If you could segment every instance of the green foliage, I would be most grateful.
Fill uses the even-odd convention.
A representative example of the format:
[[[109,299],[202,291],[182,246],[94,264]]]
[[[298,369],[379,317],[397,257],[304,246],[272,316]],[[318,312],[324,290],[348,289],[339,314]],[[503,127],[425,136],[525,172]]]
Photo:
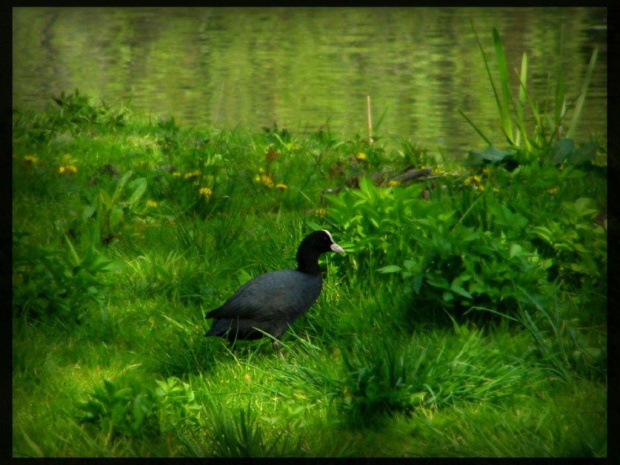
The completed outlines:
[[[493,32],[493,42],[497,63],[498,83],[493,78],[490,65],[481,42],[474,30],[494,96],[504,137],[511,150],[507,151],[499,151],[487,136],[460,110],[461,114],[489,146],[484,152],[494,152],[493,157],[489,159],[480,151],[471,151],[470,156],[470,164],[485,160],[494,162],[506,160],[506,155],[513,159],[516,154],[516,160],[509,160],[514,163],[529,163],[533,161],[551,159],[554,164],[560,163],[566,159],[570,162],[576,163],[593,158],[596,147],[588,144],[575,152],[572,148],[574,142],[571,138],[575,131],[582,112],[589,85],[598,54],[598,48],[594,49],[578,96],[575,103],[572,118],[565,138],[562,138],[562,128],[569,108],[564,86],[564,73],[560,72],[556,73],[557,79],[555,86],[555,104],[553,112],[545,110],[545,106],[534,102],[527,89],[527,79],[529,74],[527,53],[523,53],[520,72],[516,71],[518,78],[518,96],[515,100],[512,95],[506,56],[503,44],[498,32],[494,27]],[[536,125],[531,132],[527,126],[526,111],[529,107]]]
[[[522,289],[549,296],[555,295],[556,290],[547,280],[546,268],[550,266],[549,261],[543,260],[531,244],[519,238],[528,219],[518,216],[494,197],[489,197],[483,223],[494,226],[500,230],[485,230],[484,225],[474,221],[472,226],[464,226],[465,220],[481,197],[474,200],[460,219],[442,209],[439,204],[424,201],[406,189],[383,189],[374,186],[370,180],[362,179],[359,191],[350,191],[331,199],[330,217],[342,229],[342,235],[349,238],[348,248],[357,253],[356,260],[365,261],[373,268],[383,273],[398,273],[407,283],[404,292],[415,292],[417,305],[425,308],[470,309],[490,308],[499,313],[515,314],[519,302],[526,305],[530,300],[524,297]]]
[[[129,215],[140,209],[139,201],[147,189],[147,183],[145,178],[139,178],[132,181],[128,182],[133,173],[132,171],[128,171],[119,179],[111,193],[104,190],[100,189],[95,199],[83,209],[82,218],[87,220],[92,218],[96,220],[98,226],[94,231],[92,239],[95,242],[100,242],[104,244],[109,244],[118,233]],[[128,197],[123,197],[126,186],[129,191]]]
[[[576,375],[588,378],[604,379],[606,375],[607,354],[603,347],[606,347],[606,336],[600,334],[594,337],[590,334],[578,330],[579,318],[563,318],[558,308],[546,309],[533,299],[532,301],[536,307],[536,318],[525,308],[520,309],[518,319],[532,336],[538,351],[553,376],[568,382]]]
[[[341,232],[344,247],[353,253],[351,260],[355,260],[355,266],[367,270],[380,264],[395,260],[400,251],[410,247],[411,238],[401,232],[417,218],[423,218],[430,214],[431,204],[422,201],[416,194],[422,190],[412,185],[411,190],[376,187],[369,178],[365,177],[359,181],[360,190],[347,190],[337,195],[329,195],[329,219]]]
[[[368,426],[373,424],[381,414],[400,412],[411,413],[417,408],[428,407],[439,408],[464,402],[497,402],[500,398],[512,396],[526,381],[531,385],[539,379],[538,370],[523,370],[529,363],[530,354],[526,351],[519,354],[516,348],[508,352],[497,342],[491,341],[480,331],[455,324],[454,334],[440,335],[438,340],[427,336],[415,336],[408,340],[374,340],[362,343],[358,338],[352,348],[343,349],[343,366],[346,374],[341,407],[353,424]]]
[[[198,416],[202,410],[202,407],[196,400],[195,394],[190,385],[175,377],[169,377],[164,381],[156,380],[157,386],[155,393],[158,399],[158,410],[163,431],[170,430],[183,426],[200,426],[200,420]]]
[[[70,239],[65,235],[66,248],[34,245],[28,235],[14,235],[13,260],[14,291],[13,298],[13,308],[16,315],[39,319],[52,317],[63,318],[80,318],[83,312],[90,303],[101,307],[106,298],[102,292],[103,283],[100,274],[117,271],[124,265],[120,262],[106,258],[90,245],[83,254],[78,253]]]
[[[157,402],[152,392],[148,391],[139,393],[132,387],[122,387],[108,380],[103,380],[103,386],[96,387],[89,400],[78,404],[79,408],[83,412],[79,422],[91,424],[106,437],[107,442],[119,436],[150,436],[154,438],[160,434],[159,426]]]
[[[16,120],[14,128],[18,133],[25,131],[30,139],[35,145],[46,144],[52,140],[71,140],[72,136],[77,136],[85,131],[89,131],[96,127],[107,126],[115,129],[125,127],[130,116],[130,112],[127,106],[111,108],[103,102],[96,102],[94,98],[81,94],[77,89],[72,93],[66,93],[62,91],[60,95],[51,97],[57,106],[48,106],[47,111],[38,113],[33,116],[26,112],[15,111]]]
[[[251,407],[249,403],[246,409],[239,409],[236,413],[231,415],[223,409],[212,404],[214,414],[212,428],[210,434],[213,444],[213,456],[218,457],[280,457],[293,455],[294,448],[289,442],[289,436],[285,430],[275,433],[267,432],[260,421],[257,413]]]
[[[111,109],[104,103],[99,104],[95,103],[93,99],[83,94],[80,94],[77,88],[74,93],[65,94],[63,90],[58,97],[51,97],[58,106],[58,112],[52,116],[54,123],[59,127],[66,127],[74,131],[76,131],[86,124],[105,124],[123,126],[128,112],[127,107],[122,107],[118,109]]]
[[[553,216],[545,225],[532,228],[530,234],[536,238],[540,239],[545,246],[543,250],[556,264],[553,271],[557,276],[575,286],[583,286],[602,294],[606,294],[606,284],[607,268],[606,264],[607,246],[605,229],[593,221],[598,213],[593,199],[581,197],[574,201],[561,202],[559,214]]]

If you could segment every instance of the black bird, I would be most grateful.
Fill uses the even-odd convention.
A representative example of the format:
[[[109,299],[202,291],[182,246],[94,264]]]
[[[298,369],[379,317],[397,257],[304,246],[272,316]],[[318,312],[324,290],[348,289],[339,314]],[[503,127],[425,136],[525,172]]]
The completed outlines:
[[[325,252],[345,253],[343,249],[335,243],[329,231],[321,230],[310,234],[303,239],[298,249],[296,257],[298,265],[296,270],[291,269],[272,272],[257,276],[246,283],[220,307],[207,313],[206,319],[215,318],[214,324],[205,336],[217,336],[227,338],[232,344],[237,340],[252,340],[262,338],[265,332],[278,340],[292,323],[309,309],[319,296],[322,288],[322,278],[318,260],[319,256]],[[274,349],[279,350],[279,344],[274,339],[273,343]]]

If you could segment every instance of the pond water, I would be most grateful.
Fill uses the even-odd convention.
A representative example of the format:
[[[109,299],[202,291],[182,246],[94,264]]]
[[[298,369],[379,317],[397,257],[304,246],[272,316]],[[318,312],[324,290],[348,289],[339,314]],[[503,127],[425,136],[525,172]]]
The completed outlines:
[[[367,135],[367,95],[371,98],[372,117],[375,125],[381,120],[377,133],[386,140],[405,139],[435,152],[441,149],[446,157],[461,157],[469,148],[487,145],[459,113],[460,108],[499,148],[504,145],[493,94],[472,27],[472,23],[491,62],[495,63],[491,28],[496,27],[502,37],[510,70],[519,69],[523,52],[528,53],[530,72],[528,87],[533,97],[552,106],[555,77],[563,73],[568,99],[577,99],[593,49],[599,47],[599,56],[575,139],[583,143],[591,136],[607,138],[607,8],[557,8],[13,8],[13,106],[43,108],[55,95],[77,89],[113,105],[124,103],[139,112],[173,116],[179,125],[235,127],[259,131],[261,127],[287,127],[292,133],[316,130],[326,125],[342,136]],[[518,82],[516,72],[512,76],[516,96]]]

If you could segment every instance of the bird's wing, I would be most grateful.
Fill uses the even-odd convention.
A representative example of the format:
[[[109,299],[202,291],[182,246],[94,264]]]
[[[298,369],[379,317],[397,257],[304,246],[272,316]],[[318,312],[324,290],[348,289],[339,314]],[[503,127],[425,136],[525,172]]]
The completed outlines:
[[[311,287],[300,283],[305,283],[301,276],[291,270],[279,271],[261,275],[247,282],[230,298],[220,307],[209,312],[206,318],[212,318],[264,320],[268,320],[279,317],[283,318],[292,313],[303,312],[312,305],[318,296],[321,287],[320,280]]]

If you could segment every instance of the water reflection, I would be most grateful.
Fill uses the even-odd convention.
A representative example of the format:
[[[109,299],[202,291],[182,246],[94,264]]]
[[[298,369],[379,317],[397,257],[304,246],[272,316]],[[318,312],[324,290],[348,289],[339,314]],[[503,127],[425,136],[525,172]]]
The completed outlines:
[[[606,136],[606,9],[602,8],[256,8],[15,8],[13,40],[14,106],[43,106],[51,96],[77,88],[113,103],[131,100],[132,108],[158,114],[172,114],[180,124],[259,128],[276,124],[294,131],[315,130],[329,121],[331,128],[347,136],[366,133],[366,96],[371,95],[374,121],[386,111],[379,133],[387,138],[403,137],[435,150],[442,139],[447,156],[457,156],[472,146],[479,147],[484,143],[458,113],[461,108],[498,144],[503,143],[493,96],[470,23],[474,23],[490,58],[494,57],[489,32],[496,26],[503,38],[510,68],[519,68],[522,52],[527,51],[531,66],[530,91],[538,98],[544,98],[557,72],[565,73],[567,94],[576,98],[593,48],[599,46],[599,59],[577,137],[586,138],[592,133]],[[560,36],[564,37],[562,56],[559,52]]]

